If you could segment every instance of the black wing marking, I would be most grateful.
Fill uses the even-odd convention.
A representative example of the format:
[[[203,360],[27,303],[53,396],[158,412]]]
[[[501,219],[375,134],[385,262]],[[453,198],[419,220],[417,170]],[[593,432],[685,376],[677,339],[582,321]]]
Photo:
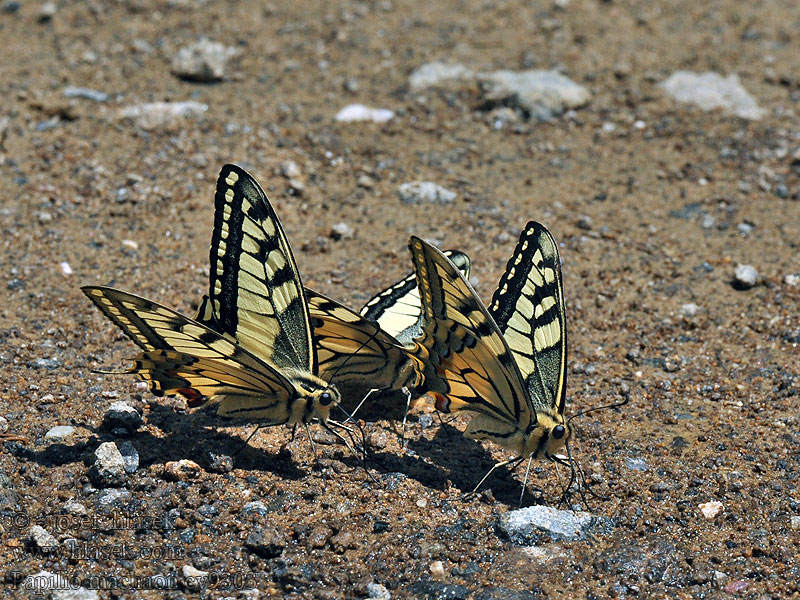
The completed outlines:
[[[215,219],[210,252],[211,267],[210,286],[210,311],[220,330],[232,336],[247,350],[280,367],[294,368],[312,373],[316,372],[316,357],[313,349],[310,319],[301,281],[293,255],[277,216],[260,186],[246,171],[233,165],[224,165],[218,179],[215,200]]]
[[[566,318],[560,260],[557,245],[549,231],[538,223],[531,221],[522,232],[517,245],[491,301],[489,310],[512,351],[526,385],[534,409],[539,410],[546,408],[555,409],[563,415],[566,396],[566,359],[567,343]]]

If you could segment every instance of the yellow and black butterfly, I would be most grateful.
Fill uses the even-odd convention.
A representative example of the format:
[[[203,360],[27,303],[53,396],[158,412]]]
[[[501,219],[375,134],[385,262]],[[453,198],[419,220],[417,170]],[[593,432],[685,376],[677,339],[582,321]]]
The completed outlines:
[[[340,403],[340,394],[336,387],[320,377],[304,290],[289,243],[269,201],[257,182],[240,167],[225,165],[218,178],[215,199],[215,219],[210,252],[211,259],[209,304],[213,307],[214,328],[144,298],[107,287],[86,286],[81,290],[142,349],[130,371],[146,380],[155,395],[179,393],[187,398],[191,407],[203,406],[219,415],[267,425],[308,423],[315,418],[326,423],[332,408]]]
[[[414,272],[370,299],[358,313],[318,292],[305,287],[305,293],[310,312],[314,343],[318,358],[320,376],[341,386],[366,386],[372,391],[404,391],[408,397],[417,396],[415,389],[419,379],[415,364],[408,353],[409,347],[421,330],[421,317],[419,296]],[[208,296],[203,297],[195,319],[213,329],[218,329],[214,308]],[[470,265],[468,256],[461,252],[449,250],[444,252],[465,275],[469,277]]]
[[[436,407],[443,412],[467,411],[474,414],[464,434],[472,439],[490,439],[516,454],[515,458],[500,464],[517,463],[532,457],[560,460],[556,454],[569,440],[572,431],[564,418],[566,375],[566,318],[559,256],[556,243],[546,228],[532,220],[524,229],[488,309],[483,305],[473,288],[441,251],[417,237],[410,238],[409,247],[413,258],[422,307],[422,332],[417,341],[416,355],[425,378],[419,389],[436,397]]]

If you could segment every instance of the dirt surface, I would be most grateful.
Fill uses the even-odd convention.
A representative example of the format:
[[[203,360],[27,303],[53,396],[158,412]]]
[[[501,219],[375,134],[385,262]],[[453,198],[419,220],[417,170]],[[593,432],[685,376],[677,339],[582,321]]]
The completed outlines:
[[[790,275],[800,272],[800,138],[797,51],[800,17],[795,3],[687,2],[494,2],[254,3],[133,0],[45,4],[5,1],[0,12],[0,204],[2,296],[0,335],[0,425],[27,441],[6,441],[0,454],[0,511],[3,595],[31,594],[25,578],[45,570],[97,591],[98,597],[365,597],[383,586],[396,598],[794,597],[798,595],[800,289]],[[191,315],[206,288],[215,178],[228,161],[246,167],[265,187],[291,240],[305,284],[354,307],[410,271],[407,238],[412,233],[471,254],[478,292],[489,299],[522,227],[532,218],[546,224],[560,242],[569,321],[569,413],[630,397],[629,405],[576,418],[573,451],[594,491],[608,500],[572,498],[579,508],[609,519],[614,528],[575,542],[541,540],[533,549],[513,544],[497,531],[498,516],[517,507],[522,474],[500,470],[477,497],[461,498],[504,453],[462,437],[463,419],[443,425],[424,402],[411,411],[405,451],[397,434],[404,399],[383,396],[362,417],[373,452],[365,470],[347,450],[318,431],[321,474],[306,438],[281,427],[261,431],[241,450],[252,428],[208,422],[186,413],[183,400],[158,400],[123,376],[100,376],[91,369],[123,366],[136,350],[78,291],[81,284],[113,284]],[[433,60],[455,61],[475,70],[557,68],[593,94],[585,107],[542,123],[483,105],[478,85],[410,92],[407,78],[414,68]],[[677,69],[734,73],[767,113],[757,122],[673,102],[656,85]],[[221,83],[184,82],[169,71],[178,49],[204,36],[237,49]],[[89,476],[100,443],[126,441],[139,453],[139,468],[110,489]],[[126,106],[163,101],[196,101],[208,107],[202,114],[150,129],[118,115]],[[396,188],[416,179],[433,181],[459,194],[451,205],[400,203]],[[523,503],[564,507],[554,465],[536,466]],[[118,399],[141,410],[146,423],[132,434],[102,425],[103,414]],[[396,117],[385,124],[335,122],[334,114],[351,102],[391,109]],[[737,263],[754,265],[760,279],[751,290],[732,286]],[[63,95],[69,85],[108,93],[101,101]],[[56,537],[57,549],[30,539],[34,523]],[[55,425],[75,427],[63,440],[44,437]],[[208,573],[207,589],[198,593],[191,568]],[[333,240],[332,227],[344,221],[354,237]],[[300,167],[292,183],[281,170],[288,160]],[[186,459],[201,465],[195,472],[169,463]]]

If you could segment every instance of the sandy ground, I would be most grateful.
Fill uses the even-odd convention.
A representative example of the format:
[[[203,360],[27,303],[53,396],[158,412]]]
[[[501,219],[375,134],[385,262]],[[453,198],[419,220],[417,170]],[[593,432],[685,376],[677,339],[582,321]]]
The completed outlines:
[[[207,597],[361,598],[379,583],[396,598],[795,597],[800,589],[798,459],[799,288],[789,276],[800,271],[800,140],[797,50],[800,14],[794,2],[562,2],[446,2],[244,3],[188,0],[58,3],[52,7],[6,0],[0,13],[0,204],[2,296],[0,335],[0,416],[27,442],[7,441],[0,455],[0,511],[3,595],[19,596],[26,577],[44,571],[62,575],[109,598],[195,596],[188,566],[209,573]],[[268,191],[294,247],[305,284],[355,307],[410,270],[406,241],[412,233],[470,253],[479,293],[489,299],[522,226],[531,218],[545,223],[560,242],[569,318],[569,414],[631,395],[629,406],[577,419],[573,451],[598,495],[580,508],[611,520],[614,528],[575,542],[542,540],[533,548],[514,545],[496,530],[500,514],[516,508],[522,474],[499,471],[479,497],[462,498],[503,452],[463,439],[463,419],[442,426],[424,402],[411,413],[405,451],[396,433],[403,400],[384,396],[372,407],[382,418],[364,423],[373,451],[367,473],[347,450],[317,432],[324,476],[316,469],[308,441],[282,427],[260,432],[238,453],[252,427],[230,427],[188,416],[180,399],[158,401],[127,378],[92,374],[92,369],[124,365],[135,349],[77,289],[84,284],[112,284],[191,314],[206,286],[215,176],[227,161],[247,167]],[[461,63],[475,70],[557,68],[593,94],[586,107],[547,122],[523,120],[495,129],[498,113],[484,109],[477,86],[410,92],[407,78],[414,68],[434,59]],[[656,85],[677,69],[735,73],[766,113],[756,122],[673,102]],[[238,49],[219,84],[184,82],[169,72],[173,55],[202,36]],[[88,473],[100,442],[127,440],[139,452],[140,466],[115,491],[95,486]],[[203,114],[150,129],[118,116],[125,107],[153,101],[193,101],[208,106]],[[459,194],[452,205],[399,203],[397,185],[414,180],[431,180]],[[552,464],[535,467],[524,503],[559,506],[559,479]],[[117,399],[141,409],[147,423],[130,436],[101,427],[103,413]],[[334,122],[338,109],[355,102],[396,111],[386,124]],[[756,267],[759,285],[743,291],[731,285],[738,262]],[[59,550],[44,554],[28,538],[35,522],[57,538]],[[103,101],[64,97],[67,85],[108,93]],[[197,461],[199,473],[174,473],[170,461]],[[330,230],[341,221],[353,228],[353,238],[333,240]],[[62,441],[44,438],[58,424],[76,428]],[[288,160],[300,167],[293,184],[280,171]],[[108,503],[131,519],[115,527]],[[717,515],[707,519],[699,505],[720,502]],[[214,460],[212,455],[233,456],[233,470]],[[148,591],[162,578],[171,591]],[[242,510],[256,500],[264,509]]]

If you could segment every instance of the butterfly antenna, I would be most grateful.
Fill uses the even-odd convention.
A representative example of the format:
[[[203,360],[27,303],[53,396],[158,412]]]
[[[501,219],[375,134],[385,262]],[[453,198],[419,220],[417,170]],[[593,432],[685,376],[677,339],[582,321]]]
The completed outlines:
[[[478,483],[471,492],[463,495],[462,499],[470,496],[475,494],[477,491],[487,479],[496,469],[513,463],[512,471],[523,459],[524,461],[523,457],[517,457],[510,459],[496,463],[490,469]]]
[[[254,431],[250,434],[233,454],[234,457],[240,453],[249,443],[250,441],[263,426],[264,425],[258,425]]]
[[[408,414],[409,414],[412,397],[411,393],[407,386],[403,386],[402,391],[406,396],[407,400],[406,407],[402,423],[401,434],[401,448],[406,448],[406,443],[405,436]]]
[[[567,420],[567,425],[574,419],[585,415],[589,413],[601,410],[619,408],[629,403],[630,399],[629,393],[621,401],[614,403],[597,407],[588,408],[581,411],[573,415]]]
[[[348,418],[344,422],[345,424],[351,420],[355,423],[354,417],[356,413],[357,413],[368,398],[374,393],[381,391],[380,388],[371,388],[367,393],[362,399],[352,412],[352,413],[348,414]]]
[[[333,425],[342,428],[346,430],[350,436],[354,446],[358,446],[353,438],[353,432],[351,428],[347,427],[347,423],[352,421],[359,431],[362,439],[362,447],[364,458],[367,456],[367,451],[366,434],[361,424],[353,418],[353,414],[349,413],[340,406],[342,405],[337,405],[337,407],[347,418],[342,422],[330,421]]]

